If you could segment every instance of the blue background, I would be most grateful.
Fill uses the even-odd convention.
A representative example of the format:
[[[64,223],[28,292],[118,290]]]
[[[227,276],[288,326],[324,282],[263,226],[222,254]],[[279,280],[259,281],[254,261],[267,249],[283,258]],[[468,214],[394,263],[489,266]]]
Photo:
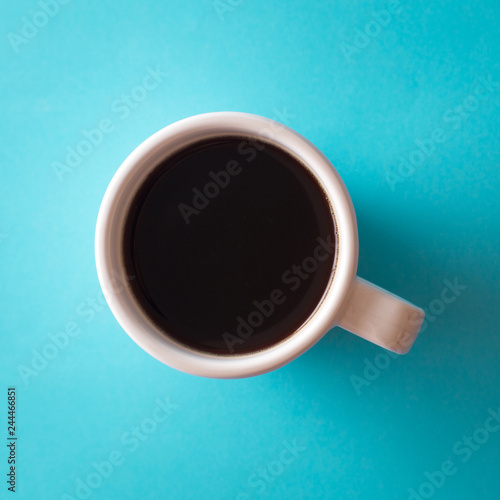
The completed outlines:
[[[3,4],[0,25],[1,106],[0,137],[1,382],[4,389],[15,384],[18,398],[18,499],[77,499],[76,485],[94,471],[92,463],[105,461],[116,450],[125,460],[89,494],[91,499],[241,499],[250,498],[409,499],[409,489],[442,499],[498,499],[500,432],[475,433],[480,442],[471,456],[464,450],[463,437],[473,435],[500,404],[499,274],[500,84],[480,87],[482,78],[500,82],[499,1],[403,2],[383,23],[373,24],[373,13],[387,8],[387,2],[264,1],[218,2],[203,0],[129,2],[69,1],[23,44],[17,37],[28,20],[44,24],[39,3],[25,0]],[[94,260],[94,228],[100,202],[110,179],[125,157],[144,139],[169,123],[198,113],[224,110],[252,112],[283,121],[315,143],[338,169],[350,191],[358,216],[360,243],[359,274],[425,308],[429,314],[425,329],[408,355],[393,360],[379,348],[337,328],[302,357],[278,371],[250,379],[227,381],[204,379],[177,372],[147,355],[122,331],[107,307],[101,306]],[[106,117],[114,127],[81,163],[58,177],[54,166]],[[137,447],[123,443],[124,435],[153,415],[158,398],[179,406]],[[427,487],[425,473],[438,470],[448,458],[456,466],[443,485]],[[50,337],[75,322],[81,331],[54,355]],[[135,88],[156,65],[165,75],[146,96]],[[447,281],[464,286],[447,305],[440,298]],[[43,349],[53,358],[36,372],[25,372]],[[446,140],[427,146],[428,155],[413,152],[440,129]],[[1,478],[7,471],[6,447],[0,458]],[[132,93],[145,100],[121,102]],[[286,445],[297,451],[283,461]],[[6,433],[6,417],[1,417],[0,436]],[[0,497],[10,498],[3,479]],[[402,165],[412,155],[414,166]]]

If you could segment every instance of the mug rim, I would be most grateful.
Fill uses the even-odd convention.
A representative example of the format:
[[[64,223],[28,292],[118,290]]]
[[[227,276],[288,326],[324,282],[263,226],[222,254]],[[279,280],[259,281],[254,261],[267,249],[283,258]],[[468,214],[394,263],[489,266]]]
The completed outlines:
[[[311,347],[333,327],[356,275],[358,258],[358,239],[356,217],[350,196],[340,176],[331,163],[319,149],[297,132],[282,124],[261,116],[238,112],[214,112],[192,116],[176,122],[160,130],[141,143],[125,160],[115,173],[105,193],[98,214],[95,237],[95,254],[98,277],[105,297],[112,312],[124,330],[141,348],[160,361],[178,370],[195,375],[214,378],[238,378],[258,375],[278,368],[293,360]],[[241,354],[220,355],[195,350],[168,337],[152,321],[134,299],[128,286],[120,242],[129,204],[142,182],[161,160],[193,142],[208,138],[231,134],[259,138],[284,150],[301,161],[316,178],[328,197],[336,230],[336,261],[327,287],[315,310],[302,326],[280,342],[259,351]],[[118,280],[122,286],[115,286]]]

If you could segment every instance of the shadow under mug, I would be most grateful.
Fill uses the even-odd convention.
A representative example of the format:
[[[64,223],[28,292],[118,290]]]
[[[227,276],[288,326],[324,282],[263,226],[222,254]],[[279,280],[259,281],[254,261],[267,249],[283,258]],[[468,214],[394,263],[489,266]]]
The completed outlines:
[[[236,378],[254,376],[276,369],[291,361],[313,346],[334,326],[339,326],[384,348],[400,354],[408,352],[418,334],[424,319],[423,310],[396,296],[356,276],[358,259],[358,238],[355,212],[348,192],[340,176],[327,158],[312,144],[298,133],[285,126],[267,118],[239,112],[218,112],[193,116],[170,125],[150,137],[134,150],[118,169],[105,193],[98,216],[95,239],[95,253],[98,276],[105,297],[112,312],[126,333],[144,350],[162,362],[176,369],[195,375],[216,378]],[[300,160],[322,187],[332,208],[337,234],[337,253],[328,284],[321,299],[310,317],[284,340],[265,349],[243,354],[221,355],[195,350],[177,341],[159,328],[141,307],[128,285],[121,245],[127,213],[134,195],[153,169],[174,152],[201,140],[232,135],[255,138],[274,145]]]

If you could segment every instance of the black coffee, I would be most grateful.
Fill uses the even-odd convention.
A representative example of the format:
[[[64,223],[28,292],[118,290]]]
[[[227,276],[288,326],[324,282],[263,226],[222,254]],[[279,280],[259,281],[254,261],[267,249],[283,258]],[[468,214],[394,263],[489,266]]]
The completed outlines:
[[[197,350],[220,354],[235,354],[261,350],[283,340],[301,326],[316,308],[328,285],[335,257],[335,230],[330,206],[322,190],[310,173],[293,157],[269,143],[237,137],[222,137],[196,143],[168,158],[153,171],[134,199],[128,218],[123,243],[124,257],[128,274],[137,277],[129,282],[133,293],[145,311],[164,332],[179,342]]]

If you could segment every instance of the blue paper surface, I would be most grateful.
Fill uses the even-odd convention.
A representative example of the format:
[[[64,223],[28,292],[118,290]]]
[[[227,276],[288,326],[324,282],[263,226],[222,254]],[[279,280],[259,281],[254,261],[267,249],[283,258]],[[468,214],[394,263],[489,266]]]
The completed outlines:
[[[0,146],[1,378],[2,384],[0,436],[7,436],[7,388],[16,388],[16,494],[8,492],[9,447],[0,455],[0,498],[37,499],[302,499],[499,499],[500,419],[499,331],[500,221],[500,72],[499,2],[412,2],[208,0],[125,2],[26,0],[3,4],[0,22]],[[176,120],[208,111],[244,111],[271,117],[293,128],[317,145],[338,169],[350,191],[358,217],[360,244],[359,275],[427,309],[426,326],[408,355],[394,358],[378,347],[336,328],[307,353],[279,371],[245,380],[209,380],[183,374],[161,364],[136,346],[101,302],[94,260],[94,229],[100,202],[112,175],[129,153],[148,136]]]

